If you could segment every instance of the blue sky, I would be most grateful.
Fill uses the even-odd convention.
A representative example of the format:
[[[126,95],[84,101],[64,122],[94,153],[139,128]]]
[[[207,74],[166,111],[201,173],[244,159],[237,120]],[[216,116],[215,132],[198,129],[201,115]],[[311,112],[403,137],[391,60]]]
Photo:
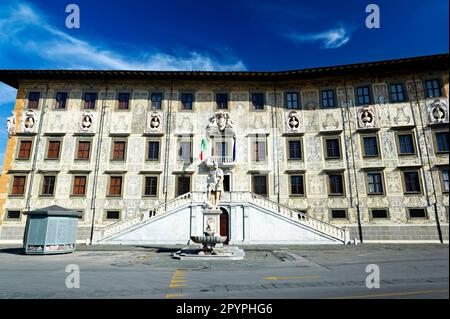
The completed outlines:
[[[132,0],[123,1],[101,0],[42,0],[38,1],[0,0],[0,69],[136,69],[171,70],[282,70],[360,62],[448,52],[449,40],[449,0],[382,0],[371,1],[349,0],[344,1],[244,0],[191,0],[152,1]],[[0,163],[2,163],[7,137],[5,127],[6,118],[12,110],[16,91],[0,83]],[[365,25],[366,16],[365,7],[372,2],[380,7],[381,28],[368,30]],[[80,7],[80,29],[66,29],[65,22],[67,15],[64,8],[72,2]]]

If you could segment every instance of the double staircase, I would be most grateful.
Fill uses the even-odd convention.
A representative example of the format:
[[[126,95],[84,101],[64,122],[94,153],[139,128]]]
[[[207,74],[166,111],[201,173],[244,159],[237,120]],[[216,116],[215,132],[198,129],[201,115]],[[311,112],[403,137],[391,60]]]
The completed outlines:
[[[231,192],[226,194],[226,198],[222,199],[224,204],[232,204],[236,203],[250,205],[279,215],[294,223],[298,224],[335,241],[345,243],[349,243],[349,236],[348,229],[344,229],[328,223],[306,215],[286,206],[251,192],[242,191],[240,192]],[[193,205],[198,205],[204,203],[206,199],[206,194],[199,192],[189,192],[166,202],[161,203],[150,209],[142,210],[134,214],[126,216],[124,219],[103,227],[96,227],[97,238],[96,242],[100,243],[109,239],[120,233],[139,225],[148,222],[153,219],[159,219],[176,210]]]

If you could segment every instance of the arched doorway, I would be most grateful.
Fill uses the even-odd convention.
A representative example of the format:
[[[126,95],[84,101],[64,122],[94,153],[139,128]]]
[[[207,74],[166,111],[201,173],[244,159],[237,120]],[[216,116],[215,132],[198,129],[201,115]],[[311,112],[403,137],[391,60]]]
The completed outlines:
[[[227,236],[227,240],[223,243],[228,245],[229,241],[229,216],[228,211],[224,208],[221,207],[220,209],[222,212],[222,214],[220,216],[220,235],[223,236]]]

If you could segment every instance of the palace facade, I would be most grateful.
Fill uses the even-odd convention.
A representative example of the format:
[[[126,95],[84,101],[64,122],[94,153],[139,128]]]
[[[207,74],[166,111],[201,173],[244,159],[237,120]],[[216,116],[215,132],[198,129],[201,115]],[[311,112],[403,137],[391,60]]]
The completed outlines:
[[[22,242],[27,211],[54,205],[82,212],[84,217],[79,221],[78,238],[81,242],[135,244],[185,244],[204,229],[201,213],[206,197],[206,178],[215,161],[224,172],[224,193],[221,202],[221,234],[227,236],[231,244],[246,243],[253,244],[338,243],[356,239],[364,242],[385,241],[448,241],[449,165],[448,54],[367,63],[281,72],[197,72],[34,70],[0,70],[0,81],[18,89],[14,110],[7,123],[9,137],[0,179],[0,242]]]

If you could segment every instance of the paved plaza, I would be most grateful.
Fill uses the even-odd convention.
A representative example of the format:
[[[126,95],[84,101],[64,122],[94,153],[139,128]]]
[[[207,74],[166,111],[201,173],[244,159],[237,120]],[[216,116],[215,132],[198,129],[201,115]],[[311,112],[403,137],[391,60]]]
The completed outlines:
[[[87,246],[78,246],[76,253],[61,255],[33,256],[24,255],[18,247],[0,246],[0,298],[158,298],[166,299],[261,298],[266,299],[347,298],[449,298],[449,254],[448,245],[430,244],[386,245],[365,244],[361,245],[299,246],[245,246],[246,255],[243,261],[181,261],[170,258],[172,253],[181,247]],[[379,270],[379,288],[366,288],[366,277],[373,274],[374,264]],[[68,276],[73,276],[73,267],[79,268],[79,288],[68,288],[66,284]]]

